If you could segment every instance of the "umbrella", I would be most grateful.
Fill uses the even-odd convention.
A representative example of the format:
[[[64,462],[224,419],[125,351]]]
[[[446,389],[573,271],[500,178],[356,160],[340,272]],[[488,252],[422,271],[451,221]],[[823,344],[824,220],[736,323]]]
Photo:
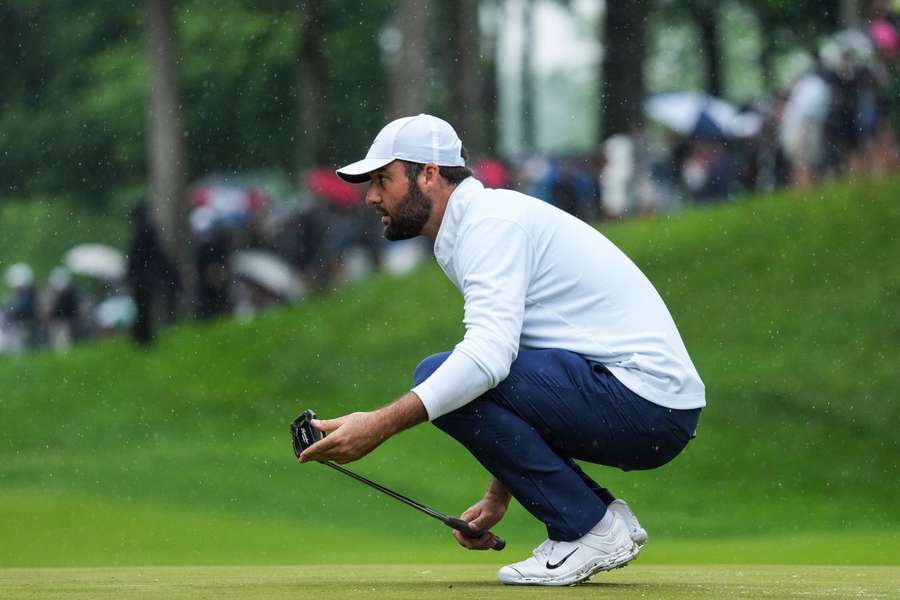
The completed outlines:
[[[645,113],[653,120],[682,135],[706,138],[737,137],[750,137],[757,134],[762,124],[762,118],[754,113],[741,113],[731,104],[719,98],[696,92],[672,92],[654,95],[646,101],[644,107]]]
[[[65,257],[65,264],[73,273],[105,280],[114,280],[121,279],[126,273],[126,261],[124,256],[118,249],[102,244],[83,244],[74,247],[68,251]]]
[[[508,172],[505,166],[500,161],[492,159],[483,159],[475,164],[473,169],[479,179],[486,187],[493,188],[502,188],[506,187],[508,180]]]
[[[130,296],[119,295],[108,298],[95,307],[94,312],[98,325],[103,329],[110,329],[123,327],[127,327],[133,324],[137,314],[137,309],[134,301]]]
[[[232,258],[231,266],[233,273],[269,291],[290,301],[300,298],[304,293],[304,286],[288,263],[280,257],[270,252],[259,250],[243,250],[235,253]]]
[[[333,170],[328,168],[317,168],[312,170],[307,174],[306,183],[311,193],[327,200],[342,208],[359,205],[363,197],[360,188],[339,178]]]

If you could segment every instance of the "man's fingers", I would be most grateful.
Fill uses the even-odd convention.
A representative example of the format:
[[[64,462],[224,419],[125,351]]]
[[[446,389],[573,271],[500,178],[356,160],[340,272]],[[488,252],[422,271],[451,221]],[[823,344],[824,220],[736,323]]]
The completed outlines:
[[[336,443],[335,438],[327,437],[311,445],[302,452],[299,458],[299,462],[303,463],[313,460],[321,460],[321,455],[331,449]]]
[[[342,424],[344,418],[340,417],[338,418],[325,420],[313,419],[310,422],[314,428],[327,433],[333,432],[335,430]]]
[[[489,528],[489,524],[487,527],[484,522],[487,521],[487,514],[483,512],[479,512],[479,513],[471,518],[465,520],[468,520],[470,525],[470,529],[474,531],[481,530]]]
[[[471,523],[479,515],[481,511],[476,507],[471,507],[463,512],[460,516],[461,519],[467,521]]]
[[[465,537],[460,531],[453,531],[452,534],[459,544],[469,549],[478,550],[483,550],[490,549],[493,545],[493,535],[487,534],[475,539]]]

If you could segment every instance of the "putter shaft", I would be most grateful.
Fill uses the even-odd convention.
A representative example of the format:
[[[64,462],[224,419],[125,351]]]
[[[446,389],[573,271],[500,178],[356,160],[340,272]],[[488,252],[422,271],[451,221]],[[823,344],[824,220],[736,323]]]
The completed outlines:
[[[506,544],[505,540],[493,533],[480,531],[476,532],[472,531],[466,521],[445,515],[420,503],[353,472],[330,461],[323,461],[324,464],[391,497],[412,507],[440,521],[446,525],[461,532],[465,537],[476,538],[480,537],[485,533],[490,533],[494,539],[493,550],[503,550]]]

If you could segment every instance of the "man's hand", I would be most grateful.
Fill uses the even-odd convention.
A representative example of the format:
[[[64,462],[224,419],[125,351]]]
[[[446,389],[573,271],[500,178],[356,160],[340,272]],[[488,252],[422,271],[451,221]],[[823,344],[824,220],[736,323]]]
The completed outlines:
[[[460,518],[469,522],[472,530],[481,530],[486,532],[503,518],[508,506],[509,499],[505,499],[489,494],[484,498],[461,514]],[[458,531],[454,530],[452,534],[459,544],[469,549],[484,550],[491,549],[495,542],[493,536],[487,533],[479,538],[473,539],[465,537]]]
[[[410,427],[427,420],[427,413],[421,401],[415,393],[409,392],[396,401],[373,412],[355,412],[335,419],[325,420],[313,419],[311,423],[313,427],[330,435],[310,446],[300,455],[299,462],[320,461],[330,460],[342,464],[354,461],[366,455],[391,436]]]
[[[325,461],[329,460],[342,464],[354,461],[364,456],[373,450],[388,437],[379,426],[380,419],[376,418],[375,413],[363,412],[355,412],[335,419],[325,420],[314,419],[310,422],[313,427],[330,435],[310,446],[299,456],[299,462],[318,461]]]

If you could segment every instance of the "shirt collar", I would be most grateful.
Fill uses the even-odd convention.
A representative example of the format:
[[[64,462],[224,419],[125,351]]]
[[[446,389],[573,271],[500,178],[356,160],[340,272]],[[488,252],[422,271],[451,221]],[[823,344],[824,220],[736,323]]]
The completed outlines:
[[[468,204],[476,193],[484,189],[483,183],[471,176],[459,183],[451,194],[436,237],[434,248],[435,257],[441,264],[447,264],[451,257],[456,244],[457,234]]]

